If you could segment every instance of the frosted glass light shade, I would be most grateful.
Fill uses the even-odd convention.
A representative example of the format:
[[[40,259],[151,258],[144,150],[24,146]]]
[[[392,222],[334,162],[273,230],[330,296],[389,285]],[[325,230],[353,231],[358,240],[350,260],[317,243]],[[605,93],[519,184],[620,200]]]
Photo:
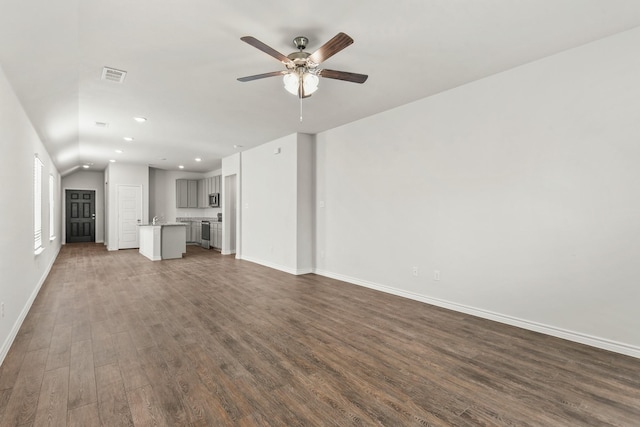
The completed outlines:
[[[310,95],[314,93],[317,89],[318,87],[319,79],[316,75],[308,73],[305,73],[303,77],[303,81],[304,91],[305,95]]]
[[[290,93],[294,95],[298,95],[298,88],[299,82],[298,75],[294,73],[284,74],[283,80],[284,86],[286,90]]]
[[[285,74],[283,78],[284,88],[290,93],[297,96],[298,95],[300,78],[297,73],[291,72],[292,73]],[[319,79],[316,75],[307,72],[302,75],[302,82],[304,89],[305,95],[310,95],[316,91],[318,87]]]

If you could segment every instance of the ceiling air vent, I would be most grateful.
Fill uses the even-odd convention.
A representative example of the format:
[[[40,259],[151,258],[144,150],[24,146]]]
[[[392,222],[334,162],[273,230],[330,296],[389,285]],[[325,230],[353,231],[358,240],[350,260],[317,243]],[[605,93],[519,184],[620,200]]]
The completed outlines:
[[[107,80],[112,81],[118,83],[123,83],[127,73],[128,72],[108,67],[104,67],[102,73],[102,80]]]
[[[99,127],[105,128],[109,126],[109,124],[105,122],[100,122],[96,121],[95,124],[98,128]]]

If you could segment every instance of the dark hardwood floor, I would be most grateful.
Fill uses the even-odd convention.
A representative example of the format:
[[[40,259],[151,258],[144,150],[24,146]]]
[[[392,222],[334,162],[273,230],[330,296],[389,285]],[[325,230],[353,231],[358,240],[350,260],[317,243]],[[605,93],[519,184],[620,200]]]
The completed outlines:
[[[185,259],[151,262],[133,250],[108,252],[100,244],[65,245],[0,370],[0,420],[2,426],[181,426],[330,426],[363,425],[406,426],[414,425],[495,426],[640,426],[640,360],[454,312],[314,275],[294,276],[191,246]]]

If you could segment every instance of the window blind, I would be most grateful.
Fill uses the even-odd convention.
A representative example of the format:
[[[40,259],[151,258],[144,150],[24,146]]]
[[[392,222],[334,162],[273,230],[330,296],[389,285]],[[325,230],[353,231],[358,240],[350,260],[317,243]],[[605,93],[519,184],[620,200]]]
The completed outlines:
[[[54,178],[51,173],[49,176],[49,236],[50,240],[55,239],[55,208],[54,210],[55,193],[54,195],[55,185]]]
[[[42,174],[43,164],[36,154],[34,161],[34,248],[37,252],[42,246]]]

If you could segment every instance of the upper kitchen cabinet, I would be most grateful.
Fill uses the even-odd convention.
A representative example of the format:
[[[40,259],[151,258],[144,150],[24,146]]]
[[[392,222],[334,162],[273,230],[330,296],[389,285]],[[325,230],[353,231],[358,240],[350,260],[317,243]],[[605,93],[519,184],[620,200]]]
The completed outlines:
[[[221,184],[221,176],[217,176],[205,178],[198,180],[198,206],[202,208],[210,207],[210,203],[209,195],[211,194],[220,193]]]
[[[208,203],[209,185],[209,178],[206,178],[198,180],[198,207],[203,208],[208,207]]]
[[[210,207],[209,194],[220,193],[221,185],[221,176],[217,176],[204,178],[198,180],[188,179],[176,179],[176,208],[206,208]]]
[[[198,180],[176,179],[176,208],[198,208]]]

